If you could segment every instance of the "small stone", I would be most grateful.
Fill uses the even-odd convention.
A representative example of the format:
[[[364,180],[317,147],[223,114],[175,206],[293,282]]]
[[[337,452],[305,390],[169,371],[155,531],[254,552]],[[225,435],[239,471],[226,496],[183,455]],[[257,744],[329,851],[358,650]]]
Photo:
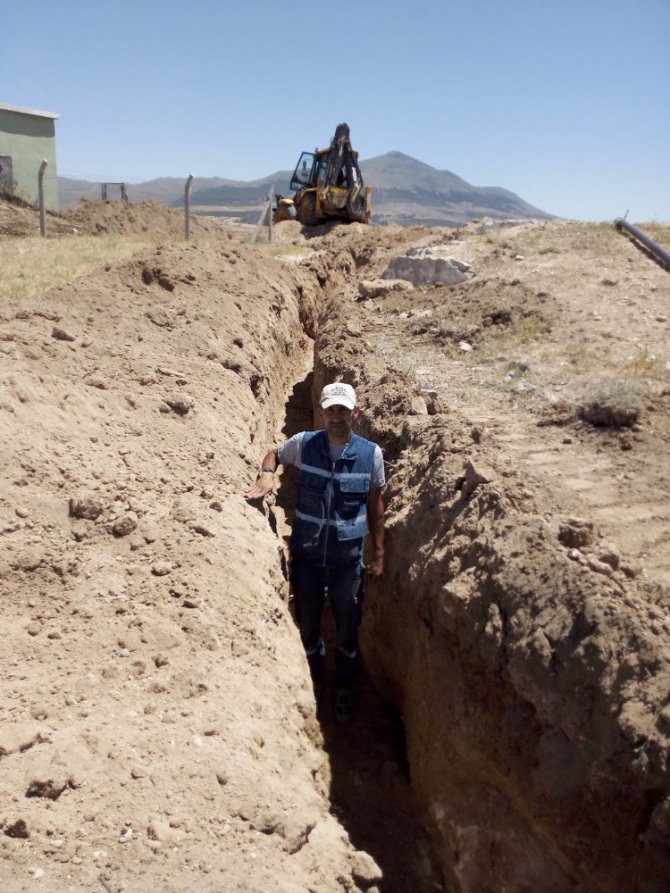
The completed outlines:
[[[89,376],[84,381],[85,385],[96,388],[102,390],[106,390],[110,387],[107,381],[97,376]]]
[[[190,525],[190,529],[202,536],[209,537],[213,537],[216,535],[214,531],[204,525],[200,523],[194,523]]]
[[[26,628],[26,632],[33,637],[37,636],[41,631],[42,627],[40,623],[36,622],[30,622]]]
[[[598,560],[595,555],[591,554],[586,556],[587,566],[595,572],[607,576],[611,576],[613,573],[613,569],[610,565]]]
[[[57,340],[71,342],[75,341],[75,336],[60,327],[54,326],[52,329],[52,337]]]
[[[170,574],[172,569],[170,564],[165,562],[158,562],[152,566],[151,571],[154,576],[164,576]]]
[[[613,570],[617,570],[619,568],[621,558],[619,550],[615,544],[604,542],[599,545],[596,554],[598,560],[610,566]]]
[[[131,515],[126,515],[114,522],[112,526],[112,532],[114,536],[119,537],[127,536],[137,528],[137,520]]]
[[[631,564],[621,564],[621,570],[627,578],[632,579],[640,575],[641,571],[641,567]]]
[[[22,507],[17,507],[15,510],[15,514],[20,518],[25,519],[29,517],[29,512],[26,508]]]
[[[174,412],[180,415],[185,415],[193,408],[194,402],[191,398],[186,395],[174,394],[165,398],[165,404]]]
[[[69,513],[71,517],[88,520],[94,520],[98,518],[103,511],[103,506],[99,499],[91,496],[69,498]]]
[[[287,823],[282,822],[278,829],[279,833],[285,840],[284,848],[289,855],[293,855],[301,850],[307,843],[311,833],[316,826],[316,820],[302,821],[298,819]]]
[[[558,538],[560,543],[569,548],[580,548],[589,545],[593,540],[594,531],[592,522],[576,517],[570,517],[566,521],[559,524]]]
[[[467,498],[482,484],[489,483],[494,480],[495,474],[491,468],[478,462],[476,466],[472,460],[466,460],[464,468],[464,473],[457,483],[457,488],[459,488],[463,497]]]
[[[422,397],[418,396],[413,396],[411,403],[410,415],[418,416],[427,415],[429,414],[428,409],[426,402]]]

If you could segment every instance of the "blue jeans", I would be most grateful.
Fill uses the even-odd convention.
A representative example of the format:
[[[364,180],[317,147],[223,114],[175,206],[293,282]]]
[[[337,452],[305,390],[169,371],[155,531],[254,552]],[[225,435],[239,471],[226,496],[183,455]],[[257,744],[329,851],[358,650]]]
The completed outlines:
[[[312,565],[294,557],[292,561],[290,579],[294,596],[296,617],[314,683],[323,682],[325,646],[321,634],[321,618],[327,589],[336,630],[335,680],[336,686],[348,686],[354,681],[358,651],[358,630],[362,617],[363,591],[363,563],[359,561],[336,567],[322,567]]]

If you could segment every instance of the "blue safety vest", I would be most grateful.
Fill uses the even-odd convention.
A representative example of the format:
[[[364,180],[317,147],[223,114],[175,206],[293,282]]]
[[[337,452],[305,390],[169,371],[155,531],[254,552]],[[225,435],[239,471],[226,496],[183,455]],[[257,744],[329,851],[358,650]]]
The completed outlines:
[[[353,433],[340,458],[334,461],[330,457],[326,431],[305,432],[302,441],[297,503],[293,524],[290,547],[293,555],[318,566],[333,566],[358,560],[362,557],[364,539],[368,531],[367,520],[367,503],[374,461],[375,444]]]

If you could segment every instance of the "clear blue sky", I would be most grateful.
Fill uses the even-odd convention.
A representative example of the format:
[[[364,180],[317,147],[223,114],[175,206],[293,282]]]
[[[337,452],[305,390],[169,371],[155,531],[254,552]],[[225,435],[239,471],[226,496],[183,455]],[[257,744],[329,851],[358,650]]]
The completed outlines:
[[[327,144],[337,123],[347,121],[362,160],[396,150],[480,186],[503,186],[544,211],[580,220],[608,220],[627,213],[631,222],[670,221],[670,0],[327,0],[189,0],[22,0],[2,14],[0,64],[0,103],[56,112],[61,116],[56,126],[58,173],[73,178],[137,182],[161,176],[217,176],[250,181],[293,166],[301,150]]]

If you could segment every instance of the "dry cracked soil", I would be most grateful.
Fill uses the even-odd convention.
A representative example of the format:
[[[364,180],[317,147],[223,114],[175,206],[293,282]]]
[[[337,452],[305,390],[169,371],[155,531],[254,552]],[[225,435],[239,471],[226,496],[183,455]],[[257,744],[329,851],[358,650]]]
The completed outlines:
[[[249,242],[249,232],[199,218],[187,243],[179,214],[156,205],[88,202],[49,221],[52,246],[85,233],[152,233],[158,245],[44,292],[16,295],[0,273],[0,662],[0,890],[8,891],[371,893],[667,893],[670,889],[670,586],[668,441],[670,437],[670,275],[611,226],[558,221],[495,226],[483,219],[460,230],[344,225],[304,232],[292,221],[275,227],[273,244]],[[350,725],[337,725],[328,696],[317,710],[292,614],[286,547],[295,483],[289,469],[280,475],[276,494],[253,504],[243,498],[269,445],[316,423],[313,406],[321,385],[337,377],[355,385],[361,402],[360,432],[383,445],[387,471],[387,561],[384,577],[366,589],[358,715]],[[436,246],[471,269],[457,286],[415,286],[381,277],[391,259],[416,246]],[[0,204],[0,241],[21,240],[36,224],[33,210]],[[670,228],[656,225],[648,233],[667,248]]]

